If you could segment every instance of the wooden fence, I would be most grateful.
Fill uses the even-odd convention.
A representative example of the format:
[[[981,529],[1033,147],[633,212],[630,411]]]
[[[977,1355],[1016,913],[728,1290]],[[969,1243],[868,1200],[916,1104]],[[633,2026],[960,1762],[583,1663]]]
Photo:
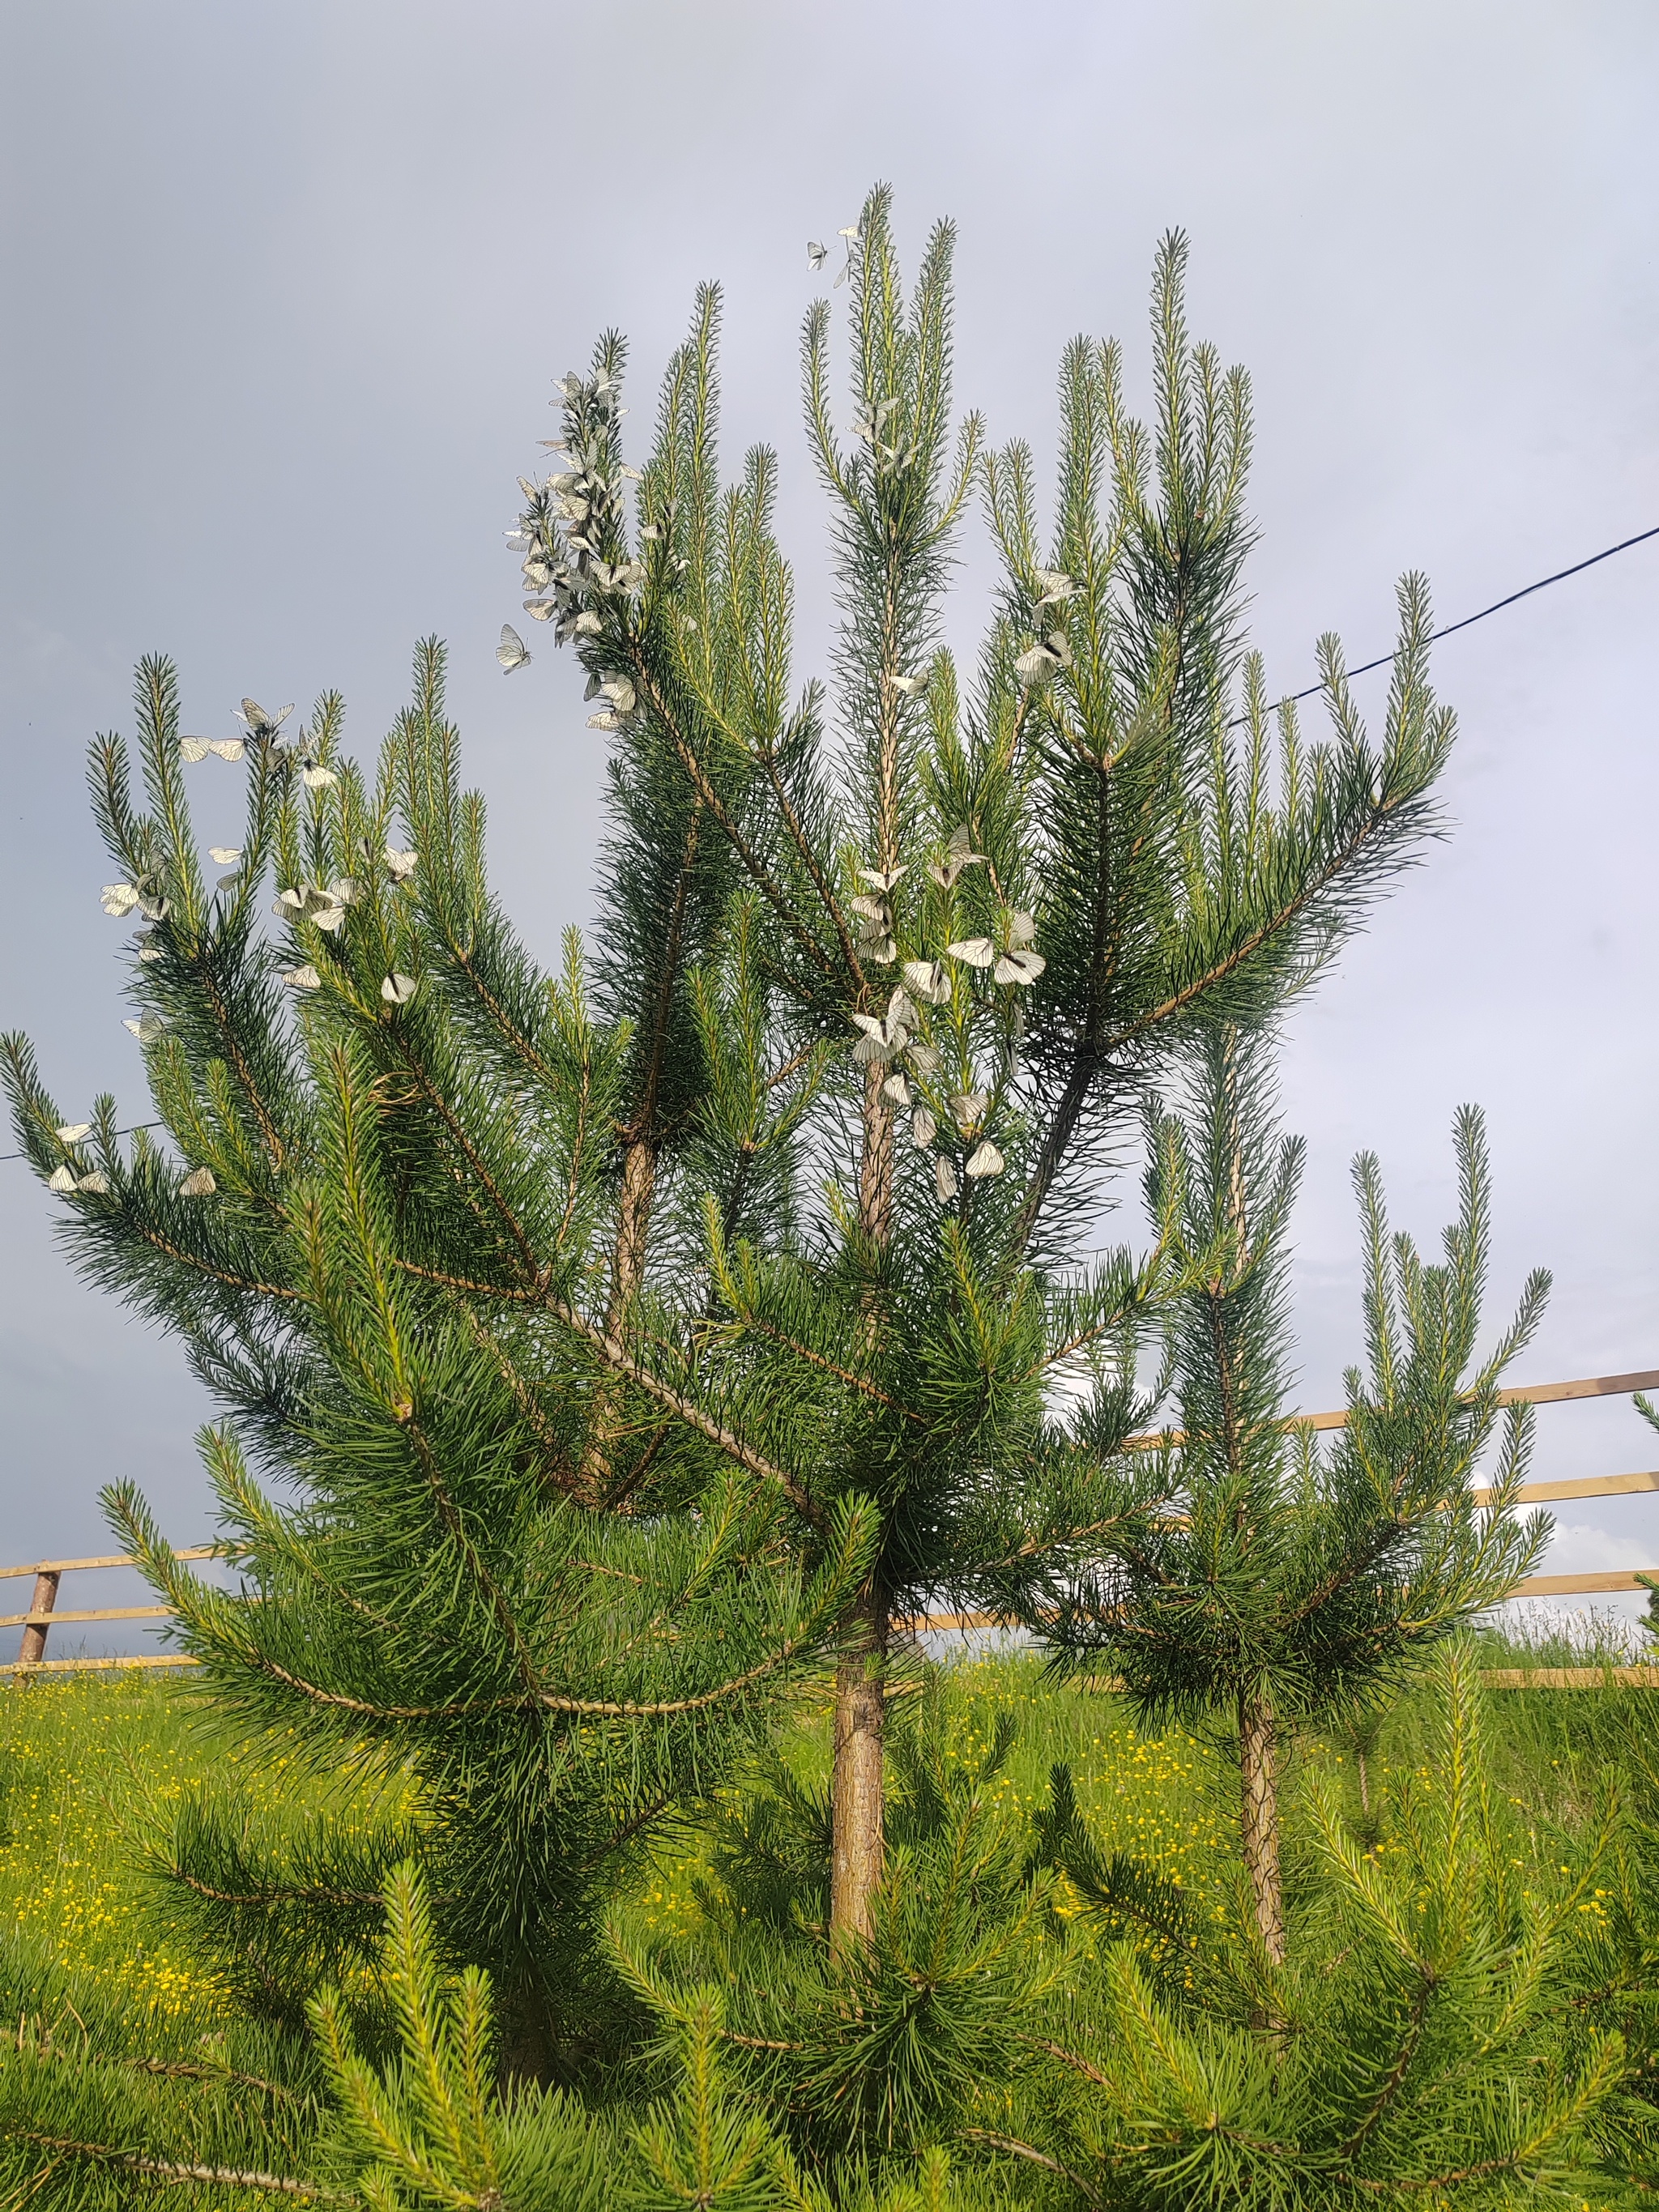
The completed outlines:
[[[0,1677],[94,1669],[175,1668],[196,1663],[188,1656],[166,1653],[52,1660],[44,1657],[47,1632],[52,1626],[171,1618],[173,1608],[159,1605],[63,1611],[56,1605],[64,1573],[131,1567],[137,1561],[125,1554],[95,1558],[47,1560],[0,1569],[0,1580],[34,1577],[29,1611],[0,1617],[0,1629],[18,1626],[23,1631],[18,1659],[0,1666]],[[1659,1370],[1505,1389],[1500,1395],[1501,1403],[1546,1404],[1659,1390]],[[1492,1687],[1592,1687],[1608,1680],[1659,1688],[1659,1666],[1615,1668],[1494,1670],[1485,1678]],[[1659,1491],[1659,1469],[1527,1485],[1520,1493],[1522,1503],[1534,1504]],[[1514,1597],[1625,1594],[1643,1587],[1641,1574],[1659,1577],[1659,1565],[1644,1570],[1533,1576],[1516,1584]],[[906,1632],[1006,1626],[1000,1616],[982,1613],[927,1614],[893,1624]],[[1330,1431],[1346,1426],[1346,1410],[1301,1417],[1314,1430]],[[219,1547],[205,1546],[179,1551],[179,1559],[194,1560],[222,1556]],[[1133,1448],[1150,1449],[1178,1437],[1171,1432],[1132,1438]],[[1477,1489],[1476,1502],[1487,1503],[1491,1492]]]

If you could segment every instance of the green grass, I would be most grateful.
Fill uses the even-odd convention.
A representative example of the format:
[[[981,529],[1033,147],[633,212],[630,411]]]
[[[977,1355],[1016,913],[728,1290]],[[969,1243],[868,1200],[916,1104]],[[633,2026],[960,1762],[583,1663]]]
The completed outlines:
[[[225,2016],[224,1994],[214,1978],[173,1952],[149,1924],[143,1861],[146,1835],[194,1786],[234,1779],[256,1814],[282,1823],[352,1794],[349,1773],[325,1788],[303,1770],[283,1737],[239,1743],[222,1735],[202,1699],[181,1675],[136,1673],[43,1677],[0,1691],[0,1938],[16,1938],[42,1964],[95,1987],[104,2010],[211,2029]],[[364,1808],[383,1784],[360,1793]]]
[[[0,1690],[0,1933],[15,1936],[121,2011],[210,2029],[222,2017],[223,1997],[213,1978],[171,1952],[148,1925],[140,1856],[146,1826],[196,1784],[234,1775],[259,1814],[280,1822],[353,1791],[349,1773],[328,1791],[302,1774],[280,1737],[240,1746],[221,1740],[186,1680],[177,1676],[84,1674]],[[1019,1730],[1012,1755],[987,1788],[991,1802],[1023,1824],[1046,1796],[1051,1765],[1066,1760],[1095,1832],[1106,1850],[1131,1850],[1181,1883],[1207,1913],[1224,1917],[1237,1891],[1234,1783],[1224,1744],[1190,1730],[1142,1731],[1118,1696],[1051,1683],[1034,1658],[1016,1654],[961,1660],[936,1672],[938,1708],[950,1751],[969,1762],[983,1755],[1000,1714],[1012,1711]],[[1525,1816],[1541,1875],[1559,1864],[1599,1814],[1612,1776],[1651,1788],[1659,1692],[1615,1688],[1577,1692],[1494,1692],[1490,1699],[1493,1782]],[[1426,1704],[1411,1695],[1370,1738],[1337,1732],[1299,1747],[1294,1769],[1333,1766],[1358,1815],[1360,1752],[1373,1805],[1391,1775],[1425,1775]],[[702,1850],[682,1838],[643,1861],[625,1914],[654,1941],[696,1927]],[[1589,1664],[1605,1656],[1588,1643],[1523,1645],[1489,1637],[1483,1656],[1490,1666]],[[821,1778],[827,1762],[827,1705],[805,1700],[785,1752],[800,1771]]]

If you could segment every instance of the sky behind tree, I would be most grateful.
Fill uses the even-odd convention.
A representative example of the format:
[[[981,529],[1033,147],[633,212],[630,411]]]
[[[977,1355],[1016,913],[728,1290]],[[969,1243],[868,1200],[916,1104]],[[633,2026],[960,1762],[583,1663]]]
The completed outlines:
[[[726,286],[723,422],[728,464],[758,441],[781,454],[781,528],[799,583],[799,679],[827,666],[833,621],[823,510],[799,431],[796,342],[815,278],[805,247],[854,221],[870,182],[889,178],[911,265],[936,216],[959,224],[957,397],[1049,457],[1060,349],[1076,330],[1124,339],[1132,398],[1148,399],[1146,303],[1154,243],[1172,225],[1192,235],[1192,326],[1253,374],[1257,415],[1253,621],[1274,694],[1312,681],[1316,638],[1334,629],[1356,663],[1392,643],[1395,577],[1422,568],[1443,623],[1659,520],[1659,210],[1650,177],[1659,102],[1659,16],[1632,0],[1354,0],[1338,9],[1284,0],[1059,0],[1040,13],[973,0],[559,4],[420,0],[17,0],[0,25],[4,524],[0,532],[0,835],[11,922],[0,957],[0,1022],[30,1031],[67,1115],[112,1089],[131,1121],[146,1111],[137,1048],[121,1029],[120,927],[98,910],[107,867],[83,799],[82,754],[94,729],[131,728],[131,669],[147,649],[176,656],[189,729],[229,736],[244,692],[273,706],[343,690],[350,747],[368,757],[404,699],[414,641],[443,635],[471,774],[490,799],[495,880],[539,948],[588,915],[603,763],[573,665],[533,634],[534,665],[504,681],[493,657],[500,623],[518,618],[517,560],[502,548],[558,376],[611,324],[629,334],[636,450],[701,277]],[[1451,1212],[1449,1119],[1465,1098],[1487,1109],[1498,1196],[1493,1321],[1534,1261],[1553,1268],[1557,1291],[1527,1379],[1659,1366],[1652,831],[1659,790],[1650,659],[1659,539],[1445,641],[1434,672],[1462,727],[1446,796],[1454,826],[1295,1017],[1286,1060],[1286,1121],[1310,1140],[1297,1273],[1304,1405],[1334,1403],[1360,1344],[1351,1155],[1378,1151],[1399,1224],[1431,1238]],[[135,1474],[180,1542],[208,1533],[192,1431],[211,1411],[174,1349],[72,1277],[52,1243],[50,1201],[19,1164],[0,1169],[0,1548],[9,1559],[104,1549],[98,1484]],[[1601,1473],[1653,1463],[1652,1439],[1621,1400],[1540,1416],[1539,1474]],[[1552,1566],[1659,1565],[1659,1509],[1640,1498],[1565,1510]],[[978,520],[965,530],[951,641],[972,651],[994,574]],[[210,761],[191,773],[204,837],[234,837],[238,772]],[[1380,724],[1387,673],[1357,686]],[[1139,1230],[1127,1188],[1111,1237]]]

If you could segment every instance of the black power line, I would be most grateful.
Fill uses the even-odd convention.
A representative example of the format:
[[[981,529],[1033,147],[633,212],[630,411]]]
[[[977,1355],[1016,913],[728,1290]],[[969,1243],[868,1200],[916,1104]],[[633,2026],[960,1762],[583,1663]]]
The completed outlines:
[[[1659,536],[1658,525],[1525,586],[1474,614],[1431,634],[1431,642],[1438,641],[1470,626],[1537,592],[1571,577],[1638,544]],[[1393,664],[1395,654],[1389,653],[1345,672],[1353,678]],[[1325,686],[1316,684],[1274,702],[1279,705],[1297,702],[1321,694]],[[27,1157],[21,1152],[0,1156],[0,1164]],[[139,1129],[149,1129],[163,1126],[159,1121],[133,1126]],[[133,1128],[116,1132],[117,1136],[134,1133]]]
[[[1480,611],[1432,633],[1429,642],[1436,642],[1470,626],[1537,592],[1577,574],[1621,552],[1659,535],[1657,525],[1565,568],[1538,580],[1510,594]],[[1344,672],[1347,677],[1356,677],[1393,664],[1395,654],[1391,653]],[[1316,684],[1278,700],[1276,706],[1310,698],[1324,691],[1323,684]]]

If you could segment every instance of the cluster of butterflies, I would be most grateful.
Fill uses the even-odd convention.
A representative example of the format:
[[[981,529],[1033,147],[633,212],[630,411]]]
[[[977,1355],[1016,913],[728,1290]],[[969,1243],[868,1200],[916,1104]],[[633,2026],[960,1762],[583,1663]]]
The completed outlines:
[[[179,739],[179,756],[186,763],[197,763],[210,754],[232,763],[243,759],[248,744],[272,746],[280,753],[284,750],[276,741],[281,726],[293,710],[292,702],[272,715],[251,698],[244,697],[237,714],[247,732],[246,737],[217,740],[186,735]],[[302,783],[311,789],[325,788],[337,783],[337,776],[303,743],[305,733],[301,732],[301,741],[283,756],[298,760]]]
[[[1048,629],[1042,640],[1016,659],[1013,669],[1023,688],[1030,690],[1051,680],[1062,668],[1073,666],[1073,652],[1063,626]],[[1034,626],[1041,629],[1043,609],[1061,606],[1076,594],[1078,587],[1073,579],[1062,573],[1038,570],[1034,573],[1038,590],[1033,603]]]
[[[883,1095],[896,1107],[911,1110],[910,1137],[913,1148],[925,1152],[933,1146],[939,1133],[939,1118],[925,1100],[912,1095],[911,1076],[927,1081],[937,1074],[941,1058],[936,1049],[916,1040],[919,1011],[904,985],[894,988],[883,1015],[854,1014],[850,1018],[861,1034],[852,1052],[854,1060],[863,1065],[890,1068],[881,1087]],[[970,1180],[989,1179],[1003,1174],[1006,1163],[1000,1149],[982,1131],[992,1104],[991,1093],[978,1090],[949,1095],[945,1107],[963,1142],[978,1139],[963,1165],[963,1176]],[[960,1185],[954,1162],[941,1153],[933,1162],[935,1192],[941,1204],[957,1196]],[[893,1064],[902,1058],[910,1070]]]
[[[628,410],[620,405],[620,381],[604,374],[585,380],[573,370],[559,380],[553,405],[563,410],[562,436],[540,441],[570,465],[538,483],[519,478],[526,505],[507,543],[523,556],[524,608],[536,622],[552,622],[560,645],[573,636],[600,635],[604,627],[598,613],[580,603],[584,591],[610,594],[635,591],[646,580],[646,568],[639,561],[607,562],[602,548],[622,511],[623,482],[641,480],[641,471],[614,459],[611,444],[616,424]],[[532,658],[522,637],[511,624],[503,624],[495,653],[503,672],[510,675]]]
[[[82,1175],[68,1163],[58,1165],[48,1180],[48,1188],[58,1194],[81,1192],[99,1195],[107,1194],[110,1188],[107,1177],[99,1170]],[[77,1145],[91,1133],[92,1125],[82,1123],[59,1127],[52,1132],[58,1141],[67,1146]]]
[[[854,1014],[850,1020],[860,1033],[851,1051],[855,1063],[890,1068],[881,1089],[891,1104],[911,1109],[911,1142],[918,1151],[931,1150],[939,1133],[938,1116],[924,1100],[914,1099],[906,1070],[894,1064],[902,1058],[914,1075],[927,1079],[938,1072],[939,1054],[917,1040],[921,1004],[941,1006],[951,1000],[953,985],[945,960],[911,959],[902,963],[902,982],[892,991],[883,1015]],[[1036,982],[1047,963],[1035,949],[1036,920],[1028,911],[1007,909],[1000,939],[981,934],[951,941],[945,948],[945,958],[978,970],[989,969],[996,983],[1024,988]],[[861,869],[857,873],[869,892],[852,901],[863,957],[884,964],[897,957],[890,895],[907,867],[885,871]],[[947,1108],[963,1139],[979,1139],[962,1170],[969,1179],[994,1177],[1006,1168],[1003,1153],[981,1130],[990,1105],[989,1093],[973,1091],[951,1095]],[[972,849],[971,827],[963,823],[951,830],[943,858],[927,862],[925,872],[935,884],[948,891],[968,868],[988,864],[988,856]],[[957,1195],[959,1186],[955,1165],[942,1154],[933,1162],[936,1189],[942,1203]]]
[[[60,1194],[79,1194],[108,1195],[111,1187],[107,1176],[99,1169],[82,1174],[72,1164],[64,1161],[48,1177],[47,1188]],[[218,1187],[211,1170],[204,1165],[188,1172],[178,1185],[180,1194],[191,1197],[212,1196]],[[91,1133],[93,1125],[83,1123],[60,1126],[53,1130],[54,1137],[67,1148],[77,1146]]]
[[[952,941],[945,946],[946,957],[978,969],[990,969],[996,983],[1029,988],[1047,967],[1043,957],[1035,951],[1036,924],[1030,913],[1012,908],[1006,916],[1003,943],[982,934]],[[859,878],[869,890],[852,901],[860,956],[879,964],[890,964],[898,957],[890,893],[908,871],[908,863],[890,871],[858,870]],[[948,891],[967,868],[987,864],[988,856],[973,850],[969,824],[960,823],[951,831],[944,858],[927,862],[925,872],[935,884]],[[945,1004],[952,992],[948,972],[942,961],[906,961],[902,969],[906,986],[915,997],[933,1005]]]

